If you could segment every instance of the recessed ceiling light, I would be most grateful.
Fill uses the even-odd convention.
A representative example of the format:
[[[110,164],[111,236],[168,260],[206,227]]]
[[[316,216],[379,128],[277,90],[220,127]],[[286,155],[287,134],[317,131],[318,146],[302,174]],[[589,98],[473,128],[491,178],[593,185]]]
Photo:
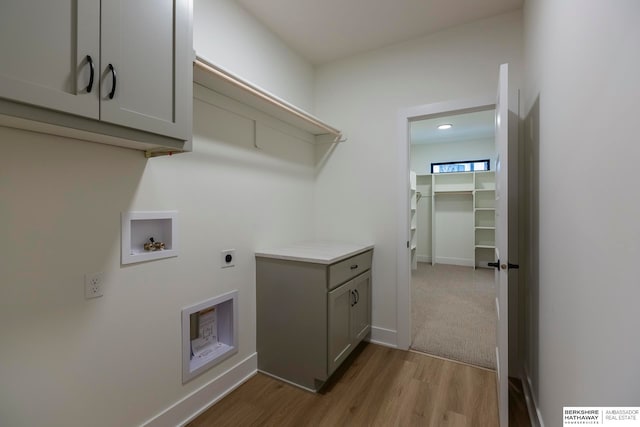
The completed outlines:
[[[440,130],[446,130],[452,128],[452,124],[442,124],[437,127]]]

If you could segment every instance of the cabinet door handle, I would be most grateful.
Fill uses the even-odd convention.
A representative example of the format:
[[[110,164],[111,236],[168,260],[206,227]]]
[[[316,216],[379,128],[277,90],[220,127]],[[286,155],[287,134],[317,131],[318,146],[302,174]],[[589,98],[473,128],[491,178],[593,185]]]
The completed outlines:
[[[89,82],[86,88],[87,93],[89,93],[92,91],[92,87],[94,82],[94,74],[95,72],[94,63],[91,56],[87,54],[86,59],[87,63],[88,62],[90,69],[90,75]]]
[[[355,293],[355,297],[356,297],[355,303],[354,305],[358,303],[359,301],[359,293],[357,289],[356,288],[353,292]]]
[[[350,269],[353,270],[357,269],[358,267],[358,265],[356,264],[352,265],[351,265]]]
[[[114,95],[115,95],[117,79],[116,77],[116,73],[115,69],[112,64],[108,64],[108,68],[111,73],[112,77],[112,86],[111,90],[108,95],[109,99],[113,99]]]
[[[356,303],[356,297],[355,292],[354,290],[350,290],[350,300],[351,298],[350,306],[353,307]]]

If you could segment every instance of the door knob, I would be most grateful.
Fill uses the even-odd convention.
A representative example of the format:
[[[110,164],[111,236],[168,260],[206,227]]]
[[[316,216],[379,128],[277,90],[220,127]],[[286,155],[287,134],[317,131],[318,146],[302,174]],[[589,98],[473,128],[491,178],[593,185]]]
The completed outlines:
[[[502,269],[502,270],[513,269],[519,269],[519,265],[517,264],[508,263],[504,264],[500,264],[500,260],[495,261],[497,262],[487,262],[488,266],[493,267],[499,270]]]

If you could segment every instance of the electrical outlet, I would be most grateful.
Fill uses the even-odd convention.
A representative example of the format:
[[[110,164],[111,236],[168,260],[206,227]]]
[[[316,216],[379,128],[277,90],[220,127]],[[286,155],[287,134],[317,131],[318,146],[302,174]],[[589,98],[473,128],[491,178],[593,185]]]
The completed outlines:
[[[222,268],[233,267],[235,264],[235,249],[231,249],[227,250],[223,250],[221,253],[221,266]]]
[[[88,299],[95,298],[103,296],[103,289],[104,273],[94,273],[92,274],[85,274],[85,298]]]

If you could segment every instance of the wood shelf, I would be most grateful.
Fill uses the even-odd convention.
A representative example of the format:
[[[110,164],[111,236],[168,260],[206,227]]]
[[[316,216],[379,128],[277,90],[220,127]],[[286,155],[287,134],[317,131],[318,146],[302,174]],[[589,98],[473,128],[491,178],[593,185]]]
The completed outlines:
[[[474,248],[475,256],[475,267],[488,267],[488,263],[495,261],[495,233],[496,229],[495,224],[495,173],[491,171],[479,172],[474,175],[474,224],[475,244]]]
[[[434,193],[434,195],[455,194],[468,195],[473,195],[472,190],[436,190],[432,193]]]
[[[417,269],[417,207],[418,203],[417,194],[417,176],[414,171],[410,170],[409,177],[410,201],[411,214],[410,223],[410,238],[411,260],[411,267],[413,270]]]
[[[475,248],[478,249],[495,249],[495,245],[475,245]]]
[[[322,141],[333,142],[341,142],[345,141],[340,130],[324,122],[311,114],[256,86],[225,70],[202,57],[196,55],[193,67],[193,78],[194,82],[212,90],[265,113],[286,123],[320,137],[327,137],[319,139]]]

